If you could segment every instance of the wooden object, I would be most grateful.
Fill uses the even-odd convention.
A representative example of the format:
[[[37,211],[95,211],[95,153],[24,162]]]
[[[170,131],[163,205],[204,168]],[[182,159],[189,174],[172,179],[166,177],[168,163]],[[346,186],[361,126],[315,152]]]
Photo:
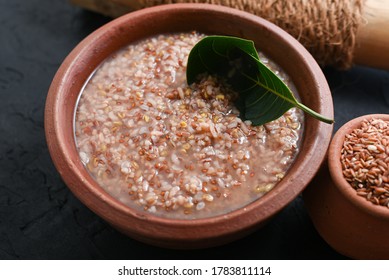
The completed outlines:
[[[357,64],[385,69],[389,69],[389,0],[366,0],[363,10],[363,19],[364,21],[360,27],[356,35],[356,46],[354,50],[354,62]]]
[[[356,35],[356,45],[354,49],[353,63],[355,64],[385,69],[389,69],[389,4],[387,0],[365,0],[363,11],[363,19]],[[140,0],[69,0],[74,4],[82,7],[102,14],[106,16],[117,17],[132,11],[140,9],[144,7]],[[194,1],[188,0],[189,3]]]
[[[123,0],[69,0],[72,4],[80,6],[84,8],[104,15],[110,17],[118,17],[129,12],[142,8],[136,0],[127,0],[129,1]]]

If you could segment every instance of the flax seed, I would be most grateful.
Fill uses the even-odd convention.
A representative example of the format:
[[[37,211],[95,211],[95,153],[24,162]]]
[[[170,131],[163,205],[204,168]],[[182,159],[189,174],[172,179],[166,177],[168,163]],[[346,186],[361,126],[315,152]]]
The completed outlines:
[[[389,156],[388,152],[389,136],[386,131],[389,131],[389,122],[379,119],[374,119],[370,120],[363,120],[360,127],[355,129],[345,137],[346,141],[345,140],[341,154],[341,160],[344,178],[349,182],[351,186],[357,190],[357,195],[364,197],[369,201],[375,204],[383,206],[388,206],[389,186],[387,183],[389,173],[387,161]],[[347,159],[351,154],[353,164]]]

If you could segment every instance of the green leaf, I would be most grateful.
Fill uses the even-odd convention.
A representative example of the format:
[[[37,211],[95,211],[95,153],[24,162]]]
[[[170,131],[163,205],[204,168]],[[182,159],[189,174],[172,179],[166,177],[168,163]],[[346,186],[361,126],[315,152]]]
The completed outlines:
[[[198,42],[192,49],[188,57],[187,72],[186,71],[188,85],[196,82],[200,75],[206,73],[224,78],[227,82],[235,91],[239,93],[239,97],[235,104],[240,112],[240,117],[245,120],[250,120],[253,125],[261,125],[274,120],[280,117],[292,107],[296,107],[324,122],[333,124],[333,120],[326,118],[302,104],[296,99],[291,91],[281,79],[264,64],[260,60],[253,41],[227,36],[207,36]]]

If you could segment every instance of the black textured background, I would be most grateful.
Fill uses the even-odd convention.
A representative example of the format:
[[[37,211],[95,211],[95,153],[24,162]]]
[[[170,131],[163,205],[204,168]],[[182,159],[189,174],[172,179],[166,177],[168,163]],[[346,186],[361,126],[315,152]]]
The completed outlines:
[[[322,240],[313,227],[300,196],[265,227],[246,238],[222,247],[195,251],[178,251],[161,249],[139,243],[119,233],[90,211],[73,196],[61,180],[52,163],[45,142],[43,118],[47,90],[56,71],[65,57],[84,37],[109,20],[101,16],[70,5],[66,0],[0,0],[0,186],[0,259],[206,259],[344,259]],[[389,72],[361,67],[356,67],[344,73],[333,69],[323,69],[333,92],[336,121],[335,130],[351,118],[370,113],[389,113]]]

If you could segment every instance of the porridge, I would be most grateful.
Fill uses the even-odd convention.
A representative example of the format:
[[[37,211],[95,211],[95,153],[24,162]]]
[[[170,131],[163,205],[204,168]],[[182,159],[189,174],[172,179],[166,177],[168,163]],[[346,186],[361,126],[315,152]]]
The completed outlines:
[[[296,156],[302,132],[303,113],[294,107],[277,120],[262,126],[251,126],[250,121],[242,121],[233,103],[237,95],[214,77],[205,77],[198,83],[190,86],[186,84],[186,63],[190,50],[204,36],[194,33],[160,35],[138,42],[121,50],[105,61],[96,71],[87,83],[81,95],[75,117],[75,135],[80,157],[87,169],[99,184],[111,195],[130,207],[164,217],[183,219],[203,218],[223,214],[242,207],[259,198],[273,188],[284,176]],[[288,84],[287,78],[272,64],[271,67]],[[264,58],[263,63],[271,64]]]

